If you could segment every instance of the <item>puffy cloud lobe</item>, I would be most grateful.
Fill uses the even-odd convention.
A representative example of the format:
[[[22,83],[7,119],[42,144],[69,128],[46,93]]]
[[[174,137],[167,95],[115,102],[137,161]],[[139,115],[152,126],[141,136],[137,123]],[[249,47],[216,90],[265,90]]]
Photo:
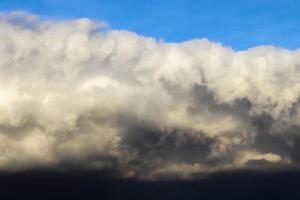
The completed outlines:
[[[159,42],[152,38],[146,38],[127,31],[113,30],[103,30],[103,24],[86,19],[63,21],[53,21],[22,12],[0,13],[0,169],[4,171],[13,170],[24,170],[37,167],[113,169],[124,177],[150,178],[172,177],[191,178],[196,173],[203,173],[223,170],[253,167],[252,163],[273,168],[279,165],[297,166],[300,158],[296,151],[300,148],[299,126],[300,62],[300,50],[295,51],[267,46],[256,47],[245,51],[236,52],[231,49],[205,39],[176,43]]]

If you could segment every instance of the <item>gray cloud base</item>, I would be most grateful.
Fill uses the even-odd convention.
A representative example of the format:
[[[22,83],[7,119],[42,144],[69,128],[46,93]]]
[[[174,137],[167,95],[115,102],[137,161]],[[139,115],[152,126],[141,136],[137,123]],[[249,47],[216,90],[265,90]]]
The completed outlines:
[[[106,24],[84,19],[64,21],[51,21],[24,12],[0,13],[0,171],[25,170],[38,167],[61,168],[112,169],[122,177],[131,177],[153,179],[165,177],[192,178],[197,174],[236,169],[248,168],[252,169],[284,167],[297,167],[300,160],[299,150],[300,146],[299,128],[300,122],[299,102],[300,88],[300,52],[269,46],[262,46],[238,52],[206,39],[198,39],[180,43],[166,43],[143,37],[127,31],[101,29]]]

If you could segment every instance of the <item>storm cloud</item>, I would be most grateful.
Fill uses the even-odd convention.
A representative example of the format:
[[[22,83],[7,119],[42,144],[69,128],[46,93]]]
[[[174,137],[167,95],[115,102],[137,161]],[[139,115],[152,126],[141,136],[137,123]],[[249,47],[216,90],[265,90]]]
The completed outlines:
[[[96,22],[89,19],[65,20],[55,21],[24,12],[0,13],[0,171],[9,171],[30,170],[34,168],[61,169],[110,169],[121,177],[131,177],[145,179],[157,179],[166,177],[191,178],[198,174],[238,169],[269,169],[292,167],[298,167],[300,160],[300,101],[300,50],[291,50],[270,46],[261,46],[242,51],[237,51],[206,39],[197,39],[180,43],[168,43],[122,30],[112,30],[103,22]]]

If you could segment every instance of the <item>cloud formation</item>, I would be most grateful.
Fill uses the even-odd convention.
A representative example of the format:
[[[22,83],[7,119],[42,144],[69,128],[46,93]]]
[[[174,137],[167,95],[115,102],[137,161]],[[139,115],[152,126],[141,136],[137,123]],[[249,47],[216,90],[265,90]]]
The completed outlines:
[[[105,29],[105,23],[84,19],[60,21],[53,21],[22,12],[0,13],[0,171],[25,170],[38,167],[61,168],[112,169],[122,177],[151,178],[172,177],[192,179],[193,175],[231,169],[254,168],[297,167],[300,160],[300,134],[300,50],[290,50],[268,46],[261,46],[238,52],[206,39],[197,39],[180,43],[167,43],[144,37],[128,31]]]

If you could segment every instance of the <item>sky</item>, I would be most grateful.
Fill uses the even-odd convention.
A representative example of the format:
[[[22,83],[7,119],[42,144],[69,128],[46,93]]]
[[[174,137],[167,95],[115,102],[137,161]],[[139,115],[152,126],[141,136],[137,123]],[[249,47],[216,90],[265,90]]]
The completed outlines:
[[[106,197],[111,196],[115,199],[166,199],[180,197],[190,199],[200,198],[215,199],[261,199],[297,199],[300,176],[300,79],[299,2],[290,0],[233,1],[156,1],[96,1],[60,0],[38,1],[0,1],[0,191],[8,200],[11,195],[18,199],[36,193],[52,200],[64,190],[63,196],[73,199],[91,197]]]
[[[0,11],[10,11],[21,10],[57,19],[90,18],[96,20],[106,21],[112,29],[122,29],[169,42],[180,42],[197,38],[208,38],[209,40],[219,42],[236,50],[243,50],[260,45],[271,45],[291,49],[297,49],[300,45],[300,2],[296,0],[253,0],[249,1],[237,0],[169,0],[90,0],[28,0],[24,1],[20,0],[0,0]]]

